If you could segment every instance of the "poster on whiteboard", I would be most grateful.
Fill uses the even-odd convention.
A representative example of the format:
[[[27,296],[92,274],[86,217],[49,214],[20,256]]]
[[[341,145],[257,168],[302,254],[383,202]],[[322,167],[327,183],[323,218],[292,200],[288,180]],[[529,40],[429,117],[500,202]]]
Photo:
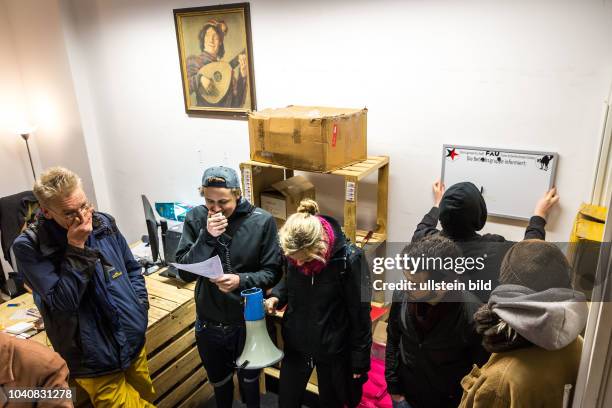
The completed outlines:
[[[557,153],[551,152],[527,151],[482,147],[475,147],[452,145],[443,145],[442,166],[441,178],[447,188],[456,183],[467,181],[474,183],[481,191],[485,200],[489,215],[515,219],[527,220],[532,216],[535,205],[545,192],[554,186],[554,181],[559,157]]]

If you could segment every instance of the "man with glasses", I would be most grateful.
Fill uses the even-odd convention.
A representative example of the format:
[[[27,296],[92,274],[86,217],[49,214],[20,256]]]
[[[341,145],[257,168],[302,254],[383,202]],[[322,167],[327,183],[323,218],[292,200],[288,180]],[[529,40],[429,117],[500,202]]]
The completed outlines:
[[[56,166],[44,172],[34,186],[33,191],[40,205],[40,211],[32,225],[14,241],[13,248],[17,262],[18,269],[34,292],[51,345],[67,362],[71,375],[88,394],[94,406],[126,407],[151,407],[155,396],[149,373],[144,346],[148,317],[148,297],[140,265],[135,260],[125,240],[111,216],[94,210],[83,191],[81,179],[72,171]]]

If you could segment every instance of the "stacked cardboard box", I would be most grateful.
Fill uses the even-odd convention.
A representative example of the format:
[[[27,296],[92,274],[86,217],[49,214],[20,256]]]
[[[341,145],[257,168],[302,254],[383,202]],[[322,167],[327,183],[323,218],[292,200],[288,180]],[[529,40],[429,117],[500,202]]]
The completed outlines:
[[[250,159],[255,161],[283,166],[291,169],[318,172],[329,172],[367,159],[367,109],[352,109],[304,106],[290,106],[286,108],[264,110],[250,113],[249,120]]]

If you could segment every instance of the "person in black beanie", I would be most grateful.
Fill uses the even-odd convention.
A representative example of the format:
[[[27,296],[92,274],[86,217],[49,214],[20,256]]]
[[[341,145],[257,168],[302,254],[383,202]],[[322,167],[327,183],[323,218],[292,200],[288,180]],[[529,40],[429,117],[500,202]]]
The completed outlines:
[[[433,185],[435,204],[418,225],[412,238],[413,242],[430,235],[440,233],[444,236],[456,242],[466,258],[484,258],[485,268],[480,271],[472,271],[461,276],[465,280],[491,282],[491,288],[497,287],[499,267],[506,252],[512,244],[501,235],[493,234],[477,234],[485,226],[487,219],[487,207],[484,199],[479,189],[472,182],[461,182],[453,185],[447,190],[442,182],[438,180]],[[537,203],[524,235],[524,239],[536,239],[545,240],[545,231],[546,219],[550,210],[560,199],[555,188],[551,188]],[[483,302],[487,301],[490,293],[488,289],[473,291]],[[442,230],[437,230],[438,220],[441,224]]]
[[[588,309],[584,294],[573,290],[570,283],[571,267],[561,250],[553,244],[537,240],[526,240],[514,245],[505,256],[500,271],[500,285],[492,293],[488,304],[482,306],[474,315],[477,332],[483,336],[483,345],[487,351],[493,353],[486,364],[481,367],[474,366],[472,370],[461,382],[464,392],[459,408],[535,407],[562,407],[566,385],[575,383],[582,349],[582,339],[580,335],[586,324]]]

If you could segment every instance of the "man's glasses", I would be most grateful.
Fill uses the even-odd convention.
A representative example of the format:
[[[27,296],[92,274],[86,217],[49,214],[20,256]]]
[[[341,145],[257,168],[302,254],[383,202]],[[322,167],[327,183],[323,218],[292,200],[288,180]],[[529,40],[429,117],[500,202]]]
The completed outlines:
[[[51,209],[48,210],[64,218],[65,220],[70,221],[80,216],[88,211],[93,208],[92,204],[88,202],[84,202],[77,210],[66,211],[62,212],[61,213]]]

